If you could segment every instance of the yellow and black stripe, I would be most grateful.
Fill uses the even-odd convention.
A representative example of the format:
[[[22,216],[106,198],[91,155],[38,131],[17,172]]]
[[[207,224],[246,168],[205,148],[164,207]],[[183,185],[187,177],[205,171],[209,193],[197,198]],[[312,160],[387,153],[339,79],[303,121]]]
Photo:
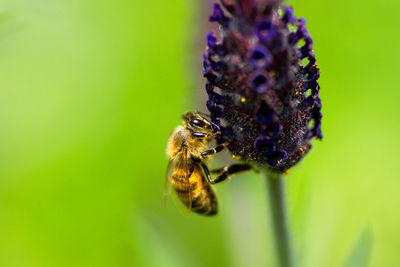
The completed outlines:
[[[217,199],[215,194],[213,190],[205,179],[201,169],[196,163],[192,163],[190,167],[190,171],[187,176],[185,171],[181,169],[176,169],[172,175],[172,184],[180,200],[189,208],[193,211],[200,214],[205,215],[213,215],[217,214],[218,208]]]

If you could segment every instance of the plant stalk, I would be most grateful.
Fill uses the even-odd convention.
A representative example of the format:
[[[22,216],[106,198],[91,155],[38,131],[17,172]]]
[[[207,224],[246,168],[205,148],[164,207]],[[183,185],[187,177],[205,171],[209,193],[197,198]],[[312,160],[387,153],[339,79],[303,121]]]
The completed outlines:
[[[273,230],[275,241],[275,246],[278,257],[277,257],[280,267],[293,267],[293,250],[288,222],[286,206],[285,191],[285,185],[284,180],[282,174],[269,172],[266,175],[268,194],[271,216]]]

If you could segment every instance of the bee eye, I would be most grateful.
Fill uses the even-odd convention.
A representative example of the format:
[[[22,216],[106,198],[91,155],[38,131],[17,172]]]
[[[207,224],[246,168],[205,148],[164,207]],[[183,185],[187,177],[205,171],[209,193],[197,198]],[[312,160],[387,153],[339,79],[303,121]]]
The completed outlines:
[[[190,125],[195,127],[199,127],[201,128],[205,126],[204,122],[200,120],[196,119],[192,119],[190,122]]]

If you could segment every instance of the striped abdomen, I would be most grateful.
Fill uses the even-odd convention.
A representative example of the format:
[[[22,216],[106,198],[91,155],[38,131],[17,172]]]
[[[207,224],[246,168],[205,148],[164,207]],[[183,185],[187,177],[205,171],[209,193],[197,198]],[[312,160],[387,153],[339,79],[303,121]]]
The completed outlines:
[[[190,165],[191,169],[189,180],[186,178],[185,171],[180,169],[175,169],[172,175],[172,184],[179,198],[187,207],[191,207],[191,210],[197,213],[204,215],[214,215],[218,212],[218,208],[216,196],[213,190],[205,179],[203,174],[200,168],[197,164]]]

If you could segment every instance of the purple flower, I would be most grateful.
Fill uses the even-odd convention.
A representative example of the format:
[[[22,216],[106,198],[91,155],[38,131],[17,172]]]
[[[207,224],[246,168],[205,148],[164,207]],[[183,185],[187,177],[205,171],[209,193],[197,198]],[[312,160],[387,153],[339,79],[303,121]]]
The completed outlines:
[[[210,21],[220,23],[220,39],[212,33],[208,34],[206,51],[203,55],[204,59],[204,75],[207,79],[206,90],[209,97],[207,104],[212,120],[221,126],[222,133],[217,142],[229,142],[228,148],[233,154],[243,160],[265,166],[274,171],[286,171],[295,164],[311,149],[311,138],[321,139],[321,101],[319,97],[320,86],[317,81],[320,75],[312,48],[313,42],[305,24],[305,20],[296,18],[291,7],[280,7],[280,0],[259,1],[255,0],[221,0],[221,5],[216,4]]]

